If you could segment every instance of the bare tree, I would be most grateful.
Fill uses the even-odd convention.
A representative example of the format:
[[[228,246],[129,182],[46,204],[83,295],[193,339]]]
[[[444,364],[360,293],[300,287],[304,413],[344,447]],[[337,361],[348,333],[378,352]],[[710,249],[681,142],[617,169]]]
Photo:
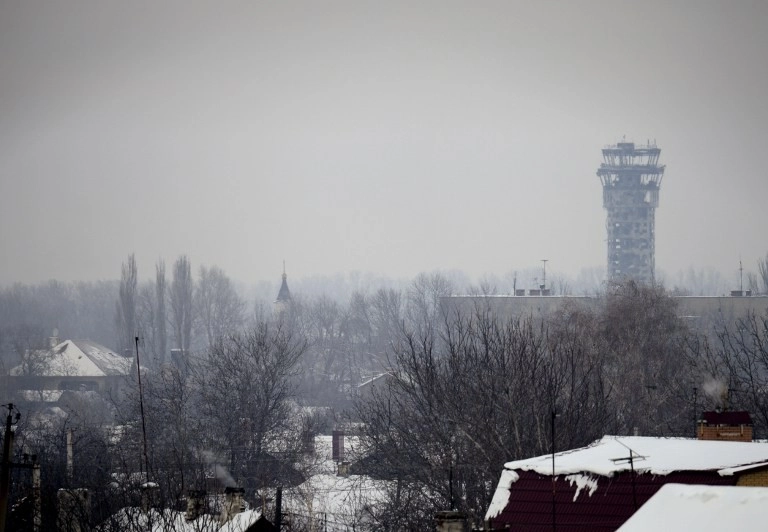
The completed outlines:
[[[677,314],[677,304],[660,285],[645,285],[629,281],[624,283],[615,283],[609,286],[601,317],[600,338],[605,343],[606,359],[604,370],[608,386],[612,394],[612,405],[616,409],[610,432],[617,434],[627,434],[637,430],[646,435],[687,434],[688,413],[684,406],[687,402],[687,391],[678,385],[687,372],[683,362],[684,341],[688,332],[685,324]]]
[[[238,296],[229,278],[221,269],[215,266],[207,268],[203,265],[200,269],[200,276],[195,297],[197,312],[198,322],[205,331],[208,345],[212,345],[216,338],[225,336],[239,329],[243,325],[244,319],[245,302]]]
[[[191,266],[188,258],[183,255],[174,262],[173,277],[170,289],[170,298],[176,348],[181,350],[184,357],[188,356],[190,347],[193,316],[193,281],[191,275]]]
[[[719,327],[714,334],[699,334],[688,343],[688,360],[694,371],[695,384],[703,391],[701,404],[716,407],[746,410],[753,414],[755,425],[755,437],[765,437],[768,432],[768,314],[760,315],[752,313],[745,317]]]
[[[758,269],[760,278],[762,281],[762,293],[768,294],[768,254],[767,252],[764,258],[758,260]]]
[[[262,322],[244,333],[236,333],[217,339],[211,347],[209,355],[200,361],[195,374],[201,397],[200,411],[209,430],[207,437],[211,450],[228,458],[230,473],[246,487],[259,488],[270,483],[275,465],[270,459],[270,455],[289,442],[283,437],[291,418],[288,400],[293,395],[293,380],[297,363],[307,345],[278,324],[274,327]]]
[[[156,348],[157,348],[156,355],[157,360],[160,365],[164,364],[167,353],[167,324],[166,297],[165,262],[160,259],[156,265],[155,296],[157,309],[155,317],[156,321],[155,329],[157,337]]]
[[[591,315],[570,311],[557,318],[559,323],[550,331],[531,320],[502,322],[480,308],[473,315],[448,315],[434,328],[402,329],[399,341],[395,342],[388,386],[380,387],[357,403],[357,413],[364,422],[365,441],[373,458],[371,475],[395,481],[385,513],[398,516],[397,529],[423,529],[429,526],[435,510],[456,507],[479,521],[490,500],[500,465],[509,460],[547,452],[551,446],[549,428],[553,409],[561,416],[558,446],[585,444],[600,436],[610,417],[601,370],[602,354],[593,341],[598,321]]]
[[[133,340],[137,332],[136,310],[137,304],[137,268],[134,254],[131,254],[121,268],[121,279],[119,289],[119,298],[116,308],[116,322],[118,337],[118,345],[121,353],[130,352],[133,345]]]
[[[426,330],[435,324],[440,317],[440,298],[450,295],[454,288],[450,280],[440,273],[426,274],[421,273],[415,278],[408,290],[406,314],[412,325]]]

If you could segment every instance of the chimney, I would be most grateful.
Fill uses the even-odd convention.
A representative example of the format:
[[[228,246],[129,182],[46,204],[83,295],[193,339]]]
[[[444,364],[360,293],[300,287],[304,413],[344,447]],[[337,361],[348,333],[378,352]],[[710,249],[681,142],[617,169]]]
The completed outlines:
[[[333,461],[338,462],[342,462],[344,459],[344,430],[334,430],[332,433],[332,457]]]
[[[220,516],[220,522],[224,523],[230,520],[235,515],[243,510],[243,496],[245,491],[244,488],[232,487],[226,487],[224,501]]]
[[[203,512],[205,506],[206,492],[202,490],[189,490],[187,494],[187,507],[185,515],[185,519],[188,521],[192,521],[198,518]]]
[[[60,343],[59,335],[59,331],[58,328],[54,328],[52,332],[52,335],[48,338],[49,348],[52,349],[57,345]]]
[[[748,442],[752,441],[753,433],[753,423],[751,417],[747,411],[721,411],[719,408],[717,411],[703,412],[702,419],[698,420],[697,436],[699,440],[736,441]]]
[[[154,482],[146,482],[141,485],[141,509],[144,514],[148,513],[151,508],[156,506],[157,504],[159,492],[159,485]]]
[[[315,451],[315,435],[313,431],[309,429],[305,429],[302,433],[302,452],[305,454],[312,455]]]
[[[435,518],[436,532],[467,532],[468,528],[466,516],[462,513],[457,511],[441,511],[436,513]]]
[[[87,489],[59,489],[57,493],[57,504],[58,508],[57,517],[57,522],[58,530],[65,530],[68,532],[80,532],[86,530],[90,530],[90,497]]]

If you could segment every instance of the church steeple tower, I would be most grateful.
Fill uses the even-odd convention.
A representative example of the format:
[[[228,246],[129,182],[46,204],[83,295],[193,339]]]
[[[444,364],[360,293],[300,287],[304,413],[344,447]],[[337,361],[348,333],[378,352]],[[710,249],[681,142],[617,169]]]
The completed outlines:
[[[282,281],[281,286],[278,293],[277,298],[274,303],[275,307],[275,311],[279,313],[285,311],[288,307],[292,301],[291,295],[287,283],[287,276],[285,266],[285,261],[283,261],[283,268]]]

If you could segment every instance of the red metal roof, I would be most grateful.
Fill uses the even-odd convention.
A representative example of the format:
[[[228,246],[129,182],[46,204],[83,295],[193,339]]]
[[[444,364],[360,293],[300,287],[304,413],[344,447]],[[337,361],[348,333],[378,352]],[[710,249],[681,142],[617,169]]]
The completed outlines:
[[[557,530],[562,532],[588,530],[616,530],[641,506],[666,483],[722,485],[734,485],[738,476],[722,477],[716,471],[690,472],[683,471],[666,475],[638,474],[634,476],[634,489],[632,472],[619,473],[611,477],[591,476],[598,486],[590,496],[589,488],[583,488],[574,501],[578,487],[563,475],[556,477],[554,518]],[[518,471],[519,479],[511,485],[509,499],[503,511],[490,522],[493,526],[499,528],[509,524],[512,530],[539,531],[551,531],[553,527],[553,477],[529,471]]]
[[[702,413],[703,421],[709,425],[726,425],[730,426],[747,425],[752,426],[753,422],[749,413],[745,411],[725,411],[721,412],[713,411]]]

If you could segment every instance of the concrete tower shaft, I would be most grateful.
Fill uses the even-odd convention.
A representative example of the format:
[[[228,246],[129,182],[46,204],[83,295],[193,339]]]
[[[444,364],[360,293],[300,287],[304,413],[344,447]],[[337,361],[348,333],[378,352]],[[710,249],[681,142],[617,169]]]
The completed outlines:
[[[597,172],[603,186],[603,201],[607,214],[607,274],[610,281],[630,278],[640,282],[650,283],[654,281],[655,259],[655,210],[659,202],[659,191],[665,167],[658,164],[661,149],[652,144],[637,146],[630,142],[623,142],[602,149],[603,162]]]

